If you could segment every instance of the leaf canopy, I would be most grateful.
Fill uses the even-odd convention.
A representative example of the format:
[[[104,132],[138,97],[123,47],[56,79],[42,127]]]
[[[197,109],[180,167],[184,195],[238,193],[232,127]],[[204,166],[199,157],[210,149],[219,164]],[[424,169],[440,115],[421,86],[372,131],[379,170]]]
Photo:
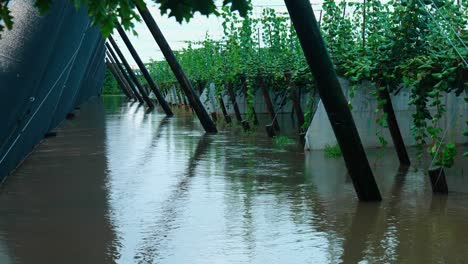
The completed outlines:
[[[88,14],[94,25],[99,25],[104,36],[108,36],[112,31],[116,22],[119,21],[125,29],[133,29],[134,25],[134,21],[140,21],[140,17],[136,12],[134,8],[136,4],[144,8],[145,4],[144,0],[69,0],[74,4],[77,9],[84,5],[88,8]],[[215,4],[215,0],[151,0],[155,3],[158,4],[161,14],[166,14],[170,17],[174,17],[178,22],[189,21],[198,12],[203,15],[219,15],[218,8]],[[6,29],[11,30],[14,22],[14,18],[11,14],[8,4],[9,0],[0,0],[0,39],[2,31]],[[237,11],[242,16],[246,16],[251,7],[250,0],[224,0],[222,6],[230,6],[231,11]],[[35,5],[41,14],[45,14],[49,9],[52,4],[52,0],[36,0]]]

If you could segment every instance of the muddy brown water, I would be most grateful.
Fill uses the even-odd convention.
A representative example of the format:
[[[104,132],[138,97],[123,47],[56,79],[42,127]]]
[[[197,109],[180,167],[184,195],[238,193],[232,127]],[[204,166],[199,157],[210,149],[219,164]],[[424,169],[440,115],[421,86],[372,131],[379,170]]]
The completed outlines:
[[[468,263],[468,193],[467,160],[458,159],[455,168],[447,171],[450,194],[446,196],[432,196],[427,176],[420,170],[398,168],[396,154],[391,150],[368,150],[369,158],[384,199],[382,203],[358,203],[342,159],[327,158],[319,151],[305,153],[297,146],[278,147],[266,135],[262,127],[257,133],[245,134],[235,127],[213,135],[204,135],[197,119],[182,110],[173,118],[165,118],[161,112],[145,114],[143,108],[116,97],[107,97],[103,102],[95,100],[84,105],[73,120],[67,120],[57,129],[58,137],[46,139],[0,187],[0,263],[48,263],[296,263]],[[281,123],[284,128],[292,123],[286,115]]]

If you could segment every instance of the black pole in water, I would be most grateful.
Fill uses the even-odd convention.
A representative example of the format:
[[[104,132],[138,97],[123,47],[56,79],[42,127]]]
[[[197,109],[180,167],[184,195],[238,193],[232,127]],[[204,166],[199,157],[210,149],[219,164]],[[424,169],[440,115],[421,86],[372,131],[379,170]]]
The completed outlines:
[[[372,172],[346,99],[343,93],[331,60],[322,37],[309,0],[285,0],[286,6],[302,47],[305,56],[309,66],[317,82],[318,90],[340,148],[343,154],[344,160],[358,197],[362,201],[381,201],[381,196]]]
[[[116,52],[118,56],[123,63],[131,79],[136,86],[142,97],[146,103],[149,108],[154,108],[154,104],[153,103],[139,81],[133,70],[126,59],[115,41],[112,36],[109,36],[108,39]]]
[[[143,98],[141,96],[138,91],[135,87],[133,83],[130,78],[125,71],[117,56],[113,50],[109,43],[107,43],[105,44],[111,56],[110,55],[111,62],[113,62],[118,68],[121,74],[124,78],[128,85],[131,89],[135,96],[136,96],[138,101],[143,104],[144,102]]]
[[[120,77],[127,89],[130,93],[134,99],[135,99],[141,103],[145,103],[141,97],[137,91],[135,87],[133,87],[129,78],[124,71],[121,64],[115,61],[109,50],[108,49],[107,55],[111,65],[113,66],[116,72]]]
[[[137,3],[136,5],[137,9],[151,32],[160,49],[171,68],[183,91],[187,97],[192,108],[194,110],[206,132],[211,133],[217,133],[217,129],[215,124],[210,117],[193,88],[192,85],[187,77],[169,45],[154,19],[147,8],[148,7],[140,7]]]
[[[377,87],[380,99],[386,100],[382,110],[387,114],[387,122],[388,126],[394,146],[396,151],[401,165],[410,166],[411,163],[405,145],[403,138],[401,134],[397,120],[395,114],[390,95],[387,89],[382,89],[379,87]]]
[[[109,60],[106,60],[106,65],[107,67],[114,77],[114,78],[117,82],[122,91],[126,96],[127,98],[131,99],[133,98],[129,92],[127,90],[127,86],[126,88],[124,84],[120,77],[115,71],[115,70],[111,64]]]
[[[160,92],[159,89],[151,77],[144,64],[126,34],[124,30],[119,23],[116,23],[116,28],[131,54],[135,61],[138,65],[143,75],[147,81],[151,89],[155,95],[159,103],[167,116],[173,116],[173,113],[171,109]]]
[[[121,74],[118,68],[115,63],[112,62],[112,58],[110,56],[109,52],[106,52],[107,57],[106,58],[106,64],[110,69],[114,76],[118,81],[120,81],[119,85],[121,85],[122,90],[127,93],[130,97],[132,99],[137,100],[137,99],[135,95],[124,78]]]
[[[228,82],[225,86],[227,88],[228,96],[230,97],[231,103],[233,106],[233,107],[237,121],[240,123],[242,123],[242,117],[236,100],[236,96],[233,90],[233,87],[232,82]]]
[[[291,98],[293,106],[294,113],[296,114],[299,133],[302,133],[302,127],[305,121],[303,112],[301,106],[300,101],[300,97],[298,96],[298,92],[300,95],[300,91],[297,90],[292,80],[292,73],[290,72],[285,72],[285,77],[287,82],[290,89]]]
[[[278,122],[276,118],[276,114],[274,108],[273,101],[272,103],[271,98],[265,82],[264,76],[258,75],[256,77],[256,81],[257,85],[259,85],[261,90],[270,116],[272,121],[272,126],[274,130],[279,131],[280,131],[280,127]],[[275,134],[271,132],[269,126],[267,126],[267,132],[270,137],[274,137],[271,135],[275,135]]]
[[[222,112],[225,119],[226,123],[231,123],[231,118],[227,112],[227,110],[223,99],[222,96],[219,96],[219,101]]]

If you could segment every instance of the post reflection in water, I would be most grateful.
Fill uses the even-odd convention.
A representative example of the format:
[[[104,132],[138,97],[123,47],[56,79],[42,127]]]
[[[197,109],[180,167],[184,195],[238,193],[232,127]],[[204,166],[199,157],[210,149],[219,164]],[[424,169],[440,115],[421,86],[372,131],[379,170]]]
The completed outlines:
[[[468,237],[463,234],[468,226],[468,192],[463,188],[468,182],[463,173],[467,168],[466,162],[458,160],[455,168],[447,171],[449,187],[453,191],[447,196],[432,196],[429,180],[422,170],[398,167],[398,160],[393,150],[367,150],[378,183],[384,199],[382,203],[358,203],[342,158],[327,158],[319,151],[304,153],[300,146],[277,147],[261,128],[258,133],[244,133],[237,126],[215,135],[204,135],[202,127],[192,113],[181,109],[173,118],[166,118],[162,112],[145,113],[144,106],[116,97],[107,97],[84,105],[75,119],[62,124],[57,138],[47,139],[7,181],[0,189],[0,263],[271,263],[459,263],[468,259]],[[282,131],[288,131],[289,115],[283,115],[281,122]],[[260,127],[270,119],[259,114]]]

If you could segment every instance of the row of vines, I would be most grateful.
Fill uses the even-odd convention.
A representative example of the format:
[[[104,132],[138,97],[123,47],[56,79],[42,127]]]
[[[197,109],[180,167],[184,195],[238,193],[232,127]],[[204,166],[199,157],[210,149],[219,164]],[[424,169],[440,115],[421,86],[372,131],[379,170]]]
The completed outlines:
[[[450,1],[426,0],[398,0],[384,1],[336,2],[332,0],[325,0],[319,17],[321,30],[338,74],[348,79],[351,83],[351,95],[361,81],[369,81],[375,86],[380,116],[377,121],[383,127],[387,127],[385,114],[382,109],[384,102],[377,97],[378,89],[387,89],[391,92],[402,87],[410,89],[411,95],[410,104],[414,105],[416,110],[413,116],[412,131],[422,156],[425,146],[438,165],[450,167],[456,154],[455,145],[451,143],[444,143],[444,132],[438,123],[447,111],[442,99],[446,92],[454,92],[463,97],[468,86],[466,81],[468,49],[468,3],[457,4]],[[177,52],[177,56],[183,68],[196,87],[203,87],[210,82],[214,82],[218,94],[223,93],[226,85],[230,84],[236,89],[245,89],[249,108],[253,106],[253,96],[260,85],[265,85],[274,92],[283,93],[289,88],[288,81],[292,81],[293,85],[308,90],[314,89],[314,81],[306,63],[297,37],[287,14],[276,12],[272,9],[264,9],[261,16],[242,18],[225,8],[222,14],[224,34],[222,40],[213,40],[208,34],[203,42],[189,42],[186,49]],[[163,91],[167,91],[177,83],[165,61],[153,61],[148,65],[151,73]],[[428,108],[435,108],[437,112],[430,112]],[[306,112],[306,125],[310,119]],[[292,74],[292,79],[286,78],[287,74]],[[382,137],[381,141],[385,146],[386,142]]]

